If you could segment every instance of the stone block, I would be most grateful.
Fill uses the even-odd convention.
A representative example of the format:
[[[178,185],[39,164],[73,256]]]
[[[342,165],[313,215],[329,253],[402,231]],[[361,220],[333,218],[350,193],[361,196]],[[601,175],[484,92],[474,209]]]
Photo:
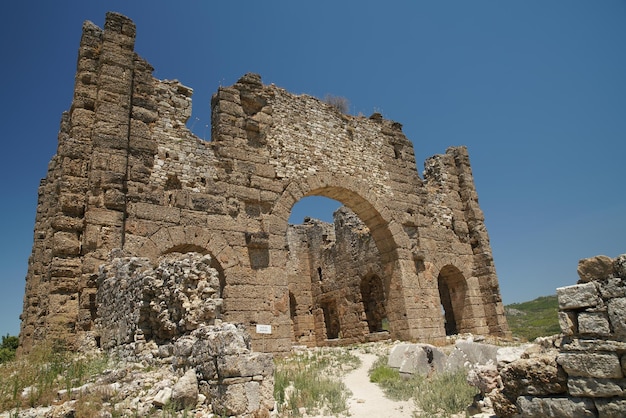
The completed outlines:
[[[585,398],[542,398],[523,396],[516,399],[516,403],[521,412],[521,416],[531,418],[567,418],[571,417],[582,418],[586,417],[593,418],[597,417],[595,403],[591,399]]]
[[[160,221],[170,223],[178,223],[180,219],[180,209],[152,204],[137,202],[130,205],[129,212],[136,216],[137,218],[149,220]]]
[[[559,305],[559,309],[564,310],[585,308],[598,306],[601,302],[595,282],[576,285],[556,288]]]
[[[610,335],[610,328],[607,314],[603,312],[583,312],[578,315],[578,332],[581,334],[605,336]]]
[[[611,398],[609,399],[596,399],[595,404],[598,411],[598,418],[621,418],[626,417],[626,399],[622,398]]]
[[[581,397],[605,398],[615,396],[624,397],[626,386],[626,379],[600,379],[577,377],[570,377],[568,380],[568,392],[570,396]]]
[[[605,279],[613,275],[613,260],[609,257],[602,255],[580,260],[578,264],[577,272],[580,278],[580,282],[587,282]]]
[[[248,354],[242,354],[226,356],[221,356],[217,358],[217,367],[220,378],[225,378],[238,376],[251,377],[258,375],[267,376],[273,374],[273,358],[271,354],[263,353],[252,353]]]
[[[446,355],[436,347],[428,344],[399,344],[391,350],[388,362],[389,367],[398,368],[400,373],[409,374],[415,374],[428,375],[434,372],[439,372],[445,370],[446,360]]]
[[[622,372],[619,358],[617,354],[613,353],[586,353],[560,353],[557,358],[557,362],[562,366],[566,373],[570,376],[605,378],[614,378],[619,379],[624,377]]]
[[[59,231],[54,234],[53,241],[53,256],[67,256],[78,255],[80,252],[80,242],[76,233],[70,232]]]
[[[626,297],[626,279],[618,278],[610,278],[605,281],[599,283],[600,292],[601,296],[605,299],[624,297]]]
[[[608,306],[608,314],[611,325],[617,337],[620,341],[626,341],[626,298],[617,298],[609,301]]]
[[[558,313],[559,325],[562,333],[567,336],[571,336],[578,333],[577,322],[577,315],[573,312],[569,312],[559,311]]]
[[[195,407],[198,397],[199,392],[198,387],[198,381],[196,375],[195,369],[190,369],[176,382],[172,389],[171,397],[171,401],[175,406],[177,410],[188,409]]]

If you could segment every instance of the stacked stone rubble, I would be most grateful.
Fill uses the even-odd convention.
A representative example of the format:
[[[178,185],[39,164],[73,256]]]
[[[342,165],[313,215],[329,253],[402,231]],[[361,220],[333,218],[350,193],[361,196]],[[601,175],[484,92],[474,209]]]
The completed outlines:
[[[164,256],[155,267],[148,258],[116,257],[100,268],[98,295],[98,318],[95,329],[102,347],[125,361],[144,362],[158,366],[172,367],[182,376],[172,388],[165,387],[156,397],[159,406],[172,402],[182,409],[196,406],[200,393],[211,406],[214,414],[230,416],[267,416],[274,406],[273,389],[273,359],[271,354],[252,352],[249,335],[243,326],[224,323],[220,320],[221,296],[218,271],[213,268],[211,256],[195,253],[174,253]]]
[[[580,280],[576,285],[558,288],[559,318],[562,334],[548,350],[528,354],[524,358],[501,369],[500,373],[504,386],[500,394],[496,394],[494,405],[499,416],[512,416],[518,413],[525,417],[559,417],[563,416],[614,417],[626,417],[626,254],[613,259],[603,256],[580,260],[578,270]]]

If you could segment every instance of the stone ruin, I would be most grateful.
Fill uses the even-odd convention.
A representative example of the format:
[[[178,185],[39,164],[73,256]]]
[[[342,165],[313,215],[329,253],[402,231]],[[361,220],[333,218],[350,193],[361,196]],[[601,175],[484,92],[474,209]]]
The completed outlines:
[[[161,257],[156,268],[148,258],[128,257],[114,252],[112,260],[100,267],[96,297],[99,315],[96,321],[99,344],[102,348],[125,362],[148,364],[173,370],[177,376],[176,384],[164,386],[154,397],[152,404],[158,407],[173,403],[177,409],[193,408],[198,404],[199,394],[205,400],[201,402],[210,405],[212,412],[221,416],[267,417],[274,408],[273,356],[268,353],[251,352],[250,337],[244,327],[222,322],[220,312],[223,300],[220,293],[219,274],[210,255],[195,253],[171,253]]]
[[[557,289],[561,335],[539,340],[540,346],[527,350],[519,360],[507,363],[498,363],[498,380],[491,380],[492,386],[486,385],[480,389],[493,401],[494,410],[499,417],[626,417],[626,253],[613,259],[601,256],[580,260],[578,268],[579,279],[578,284]]]
[[[478,201],[466,148],[454,147],[426,161],[423,179],[418,173],[412,144],[403,134],[401,125],[374,113],[370,118],[347,115],[311,96],[291,94],[273,85],[264,85],[258,75],[247,74],[231,87],[220,87],[212,99],[212,125],[210,142],[196,137],[185,125],[191,114],[191,89],[176,81],[155,79],[151,65],[134,52],[135,24],[121,14],[107,13],[104,30],[86,21],[79,47],[73,102],[61,119],[57,150],[40,185],[32,254],[29,261],[20,334],[20,352],[26,352],[43,339],[61,339],[75,345],[87,338],[107,347],[148,338],[161,345],[174,336],[180,340],[194,327],[219,319],[242,326],[250,336],[250,349],[275,353],[289,351],[293,344],[326,345],[372,340],[384,335],[398,340],[441,341],[454,332],[509,337],[488,235]],[[152,294],[144,282],[141,293],[120,295],[113,306],[101,287],[123,288],[124,283],[111,284],[101,278],[99,269],[118,253],[138,263],[136,268],[157,268],[164,255],[191,252],[208,255],[217,277],[206,278],[208,293],[177,295]],[[306,196],[325,196],[342,202],[355,216],[342,214],[334,229],[311,221],[293,229],[288,223],[292,206]],[[206,309],[190,316],[179,309],[187,302],[199,306],[208,300]],[[256,334],[257,325],[262,325],[272,334]],[[150,305],[157,297],[165,306]]]

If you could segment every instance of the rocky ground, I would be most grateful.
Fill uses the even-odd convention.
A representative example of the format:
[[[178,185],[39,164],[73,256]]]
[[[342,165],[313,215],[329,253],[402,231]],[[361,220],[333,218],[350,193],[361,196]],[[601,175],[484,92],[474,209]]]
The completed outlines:
[[[127,362],[114,364],[91,382],[69,390],[61,390],[57,395],[59,400],[51,406],[27,409],[18,412],[12,411],[0,413],[0,418],[19,417],[25,418],[46,417],[52,418],[85,416],[102,417],[132,416],[153,417],[214,417],[212,406],[205,396],[198,393],[194,373],[177,374],[171,367],[156,367],[140,363]],[[358,346],[350,352],[360,358],[361,362],[357,368],[342,375],[341,379],[351,393],[347,401],[348,411],[341,417],[375,417],[392,416],[401,418],[419,416],[419,412],[413,400],[403,401],[394,401],[386,397],[378,385],[369,381],[368,371],[380,354],[387,355],[397,343],[380,342]],[[493,416],[493,410],[487,409],[473,416],[484,418]],[[304,411],[300,411],[304,417],[315,418],[334,415],[309,415]],[[288,415],[278,413],[278,407],[270,415],[277,418]],[[175,408],[176,403],[186,405],[186,409],[182,410]],[[458,417],[465,417],[465,411],[459,411]],[[453,350],[453,346],[441,349]],[[28,396],[25,390],[24,396]]]

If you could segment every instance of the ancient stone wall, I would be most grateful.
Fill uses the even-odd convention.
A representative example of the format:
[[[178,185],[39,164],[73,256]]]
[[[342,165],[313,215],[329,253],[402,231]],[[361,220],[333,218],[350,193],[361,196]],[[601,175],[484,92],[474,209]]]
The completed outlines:
[[[589,417],[626,417],[626,254],[613,259],[603,256],[580,260],[578,270],[580,278],[578,284],[557,289],[559,305],[559,320],[563,334],[552,349],[510,364],[499,371],[503,381],[502,396],[495,394],[495,405],[498,416],[507,416],[542,417],[584,416]]]
[[[270,351],[287,351],[312,322],[293,323],[289,291],[303,285],[294,270],[286,268],[293,256],[287,251],[288,221],[292,206],[304,196],[321,195],[336,199],[351,209],[367,228],[380,256],[379,271],[386,315],[391,337],[409,340],[438,340],[450,332],[508,335],[488,237],[478,202],[466,148],[458,146],[428,160],[423,180],[418,174],[412,144],[402,133],[401,125],[375,114],[369,118],[349,116],[313,97],[293,95],[275,86],[262,84],[259,75],[247,74],[231,87],[220,88],[212,99],[212,130],[209,142],[196,137],[184,126],[191,113],[191,89],[178,82],[155,79],[149,64],[134,52],[135,27],[131,19],[109,12],[103,30],[88,21],[84,26],[79,51],[73,103],[61,120],[58,149],[40,186],[32,256],[29,263],[20,337],[22,351],[45,338],[72,340],[92,332],[97,315],[98,270],[116,248],[129,256],[146,257],[154,263],[165,253],[193,251],[211,255],[222,282],[223,316],[225,321],[244,324],[252,335],[252,346]],[[256,324],[272,325],[271,336],[255,335]],[[440,315],[443,301],[446,315]]]

